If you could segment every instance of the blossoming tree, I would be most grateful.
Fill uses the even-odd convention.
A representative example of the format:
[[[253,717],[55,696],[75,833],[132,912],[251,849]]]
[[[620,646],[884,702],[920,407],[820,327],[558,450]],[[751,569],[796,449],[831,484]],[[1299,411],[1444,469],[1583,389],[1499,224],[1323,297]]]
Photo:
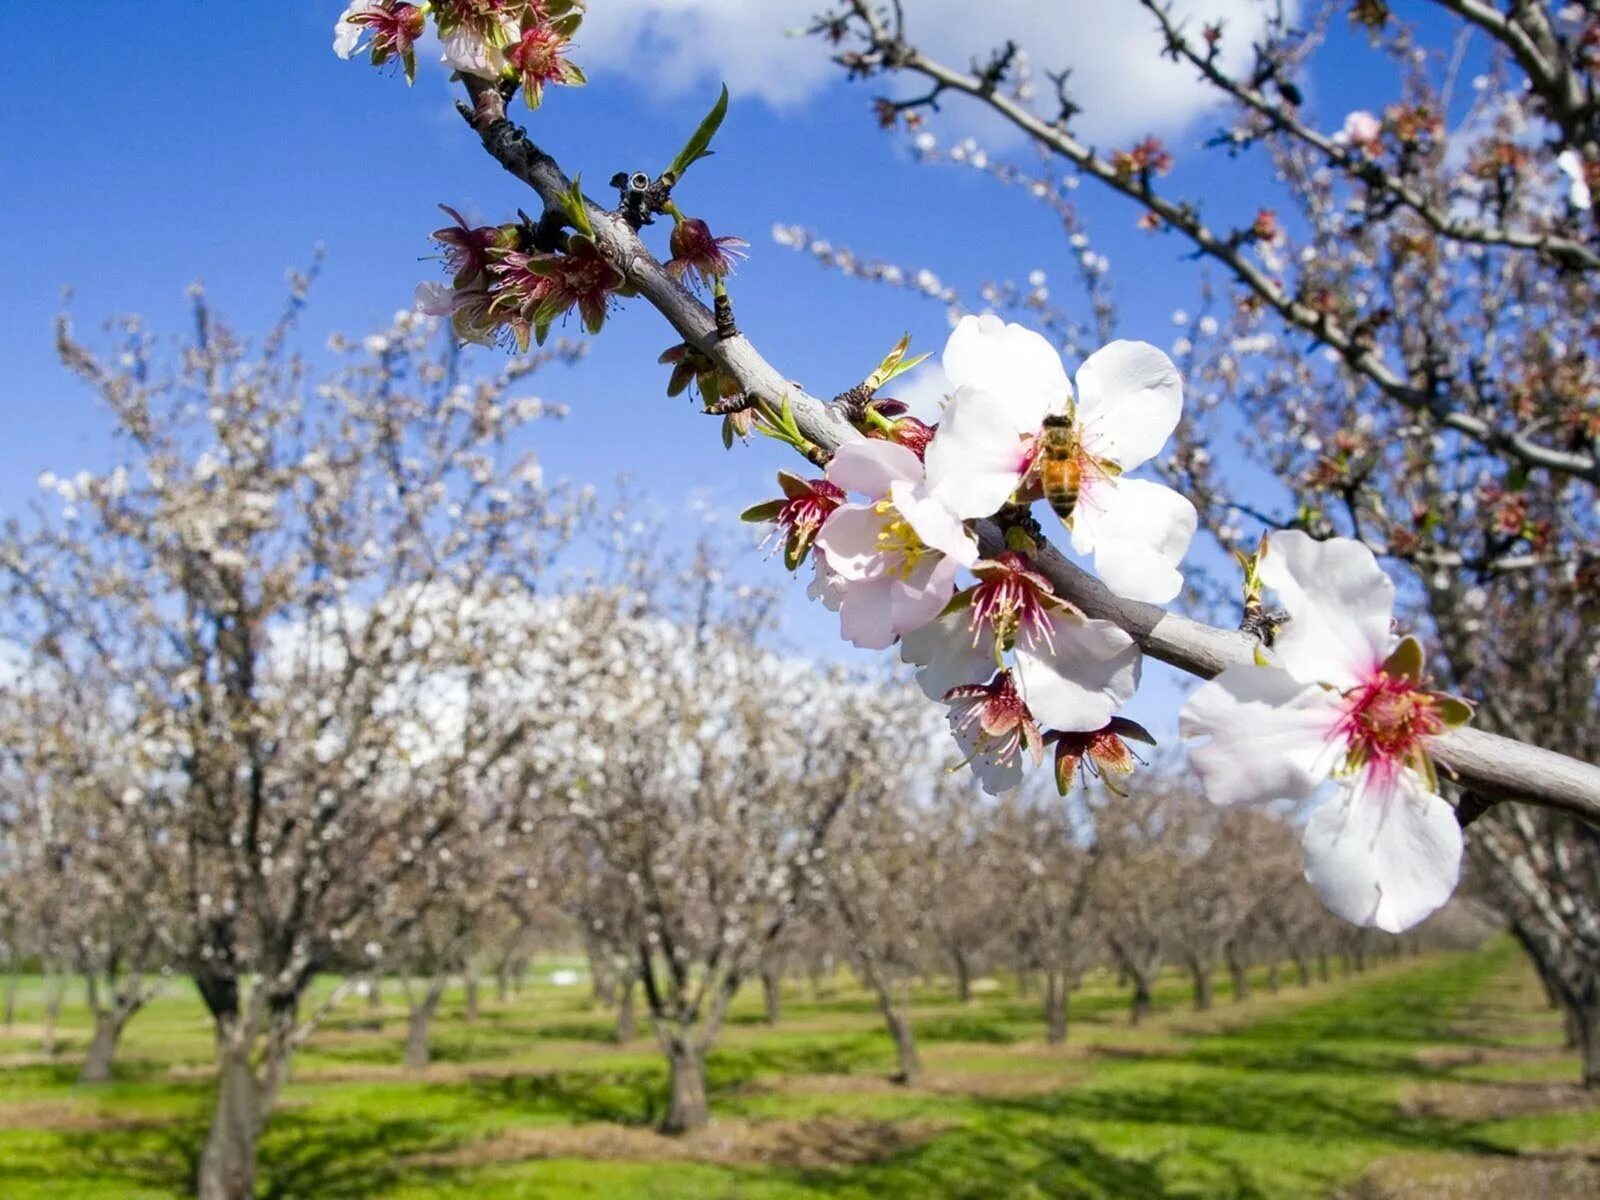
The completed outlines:
[[[1542,732],[1495,721],[1510,737],[1464,727],[1472,707],[1432,685],[1419,641],[1391,629],[1395,592],[1373,549],[1414,565],[1504,572],[1524,534],[1441,545],[1435,531],[1472,520],[1455,481],[1471,463],[1503,491],[1521,489],[1564,513],[1552,560],[1537,554],[1530,595],[1549,600],[1564,570],[1582,573],[1585,521],[1567,489],[1594,487],[1596,466],[1582,387],[1520,385],[1521,410],[1502,421],[1493,402],[1502,362],[1470,350],[1493,340],[1458,309],[1415,323],[1352,303],[1351,273],[1383,274],[1410,298],[1452,292],[1432,272],[1452,244],[1556,276],[1541,313],[1566,295],[1563,274],[1594,261],[1575,178],[1565,213],[1507,207],[1504,188],[1465,197],[1495,219],[1467,217],[1418,182],[1444,165],[1437,118],[1408,74],[1408,100],[1377,125],[1357,119],[1335,139],[1303,121],[1293,74],[1310,43],[1287,25],[1275,26],[1248,80],[1223,75],[1213,52],[1226,30],[1182,31],[1152,2],[1170,54],[1190,64],[1241,109],[1227,146],[1302,156],[1310,224],[1342,245],[1408,231],[1401,270],[1351,257],[1328,278],[1319,259],[1274,259],[1291,235],[1270,211],[1221,233],[1157,186],[1173,156],[1151,140],[1104,158],[1071,135],[1076,106],[1058,83],[1059,114],[1039,116],[1013,86],[1026,61],[1014,45],[968,74],[921,56],[906,34],[906,6],[849,2],[816,23],[852,75],[918,74],[931,90],[878,104],[889,125],[957,93],[995,110],[1049,152],[1142,205],[1150,228],[1173,230],[1229,270],[1241,286],[1241,319],[1273,318],[1329,349],[1333,362],[1240,377],[1246,395],[1305,394],[1330,375],[1344,387],[1328,414],[1352,415],[1373,396],[1396,430],[1391,457],[1355,441],[1302,482],[1291,450],[1277,464],[1319,498],[1345,490],[1350,519],[1342,529],[1321,502],[1240,551],[1245,571],[1241,628],[1210,626],[1157,607],[1179,595],[1186,547],[1202,521],[1218,534],[1239,505],[1199,452],[1213,396],[1188,413],[1180,368],[1156,346],[1115,339],[1066,365],[1047,338],[987,314],[958,321],[942,357],[952,390],[936,428],[913,418],[880,390],[914,364],[903,344],[825,403],[773,367],[738,330],[726,281],[732,246],[684,211],[687,173],[705,156],[727,111],[725,94],[663,173],[618,170],[612,207],[592,201],[509,116],[519,93],[536,109],[544,87],[580,81],[569,60],[583,5],[522,0],[443,0],[426,8],[389,1],[350,5],[334,44],[346,56],[363,44],[358,30],[434,21],[465,93],[460,112],[489,153],[540,198],[541,215],[495,226],[441,230],[451,281],[423,285],[418,302],[453,319],[462,338],[527,345],[572,310],[596,333],[619,298],[638,297],[662,313],[681,340],[665,353],[673,393],[694,385],[728,440],[757,431],[797,451],[814,470],[779,475],[780,495],[745,514],[773,526],[791,570],[812,559],[811,594],[839,612],[841,635],[864,648],[899,647],[986,790],[1006,792],[1053,747],[1058,784],[1123,757],[1144,732],[1116,714],[1137,687],[1143,653],[1209,679],[1186,708],[1182,724],[1202,780],[1217,803],[1306,799],[1328,778],[1336,784],[1306,828],[1307,871],[1326,904],[1351,921],[1397,932],[1434,910],[1455,888],[1463,850],[1459,821],[1489,802],[1518,801],[1592,822],[1600,817],[1600,768],[1534,744]],[[1592,149],[1582,91],[1588,45],[1521,11],[1513,18],[1445,2],[1504,46],[1577,177]],[[1487,703],[1457,647],[1447,647],[1442,678]],[[1359,4],[1356,18],[1399,47],[1385,4]],[[663,265],[642,240],[658,216],[674,224]],[[1353,190],[1366,207],[1354,228],[1334,203]],[[1415,517],[1409,543],[1400,535],[1401,496]],[[1091,570],[1053,548],[1055,529]],[[684,283],[710,288],[708,309]],[[1271,423],[1263,401],[1242,411]],[[1155,459],[1162,482],[1137,473]],[[372,39],[375,60],[397,52]],[[1465,320],[1470,337],[1444,336]]]

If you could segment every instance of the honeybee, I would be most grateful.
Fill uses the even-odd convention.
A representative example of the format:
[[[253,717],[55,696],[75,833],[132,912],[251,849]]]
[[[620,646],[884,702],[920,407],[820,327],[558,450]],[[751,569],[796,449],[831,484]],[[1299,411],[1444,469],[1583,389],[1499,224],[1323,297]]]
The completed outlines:
[[[1063,523],[1069,526],[1078,500],[1082,478],[1082,462],[1078,432],[1074,417],[1069,415],[1050,415],[1044,419],[1037,458],[1039,482],[1044,498]]]

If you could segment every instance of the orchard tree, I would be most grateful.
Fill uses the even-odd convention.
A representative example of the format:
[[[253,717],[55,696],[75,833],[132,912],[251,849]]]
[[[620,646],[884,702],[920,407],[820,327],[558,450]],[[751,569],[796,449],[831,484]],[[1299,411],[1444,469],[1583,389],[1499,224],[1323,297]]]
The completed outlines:
[[[899,724],[909,701],[903,692],[777,654],[765,644],[776,600],[769,592],[726,587],[722,573],[703,549],[681,570],[633,569],[608,597],[591,595],[566,618],[588,654],[550,662],[546,707],[571,722],[547,789],[572,864],[589,876],[577,912],[602,961],[615,964],[624,998],[636,979],[669,1069],[669,1093],[661,1128],[674,1134],[700,1128],[709,1120],[704,1059],[741,984],[753,976],[802,903],[830,827],[846,808],[878,794],[895,769],[893,749],[867,732]]]
[[[173,871],[182,878],[183,963],[215,1024],[218,1102],[198,1167],[198,1193],[207,1200],[233,1200],[253,1194],[257,1143],[297,1047],[329,1006],[306,1012],[301,1002],[317,971],[345,957],[376,896],[398,876],[421,870],[461,820],[465,797],[491,785],[537,712],[505,707],[500,677],[516,674],[515,641],[492,637],[500,606],[526,598],[578,510],[544,483],[519,431],[546,408],[516,390],[542,357],[517,360],[484,381],[462,379],[453,346],[435,356],[431,321],[403,312],[389,330],[341,348],[346,365],[318,384],[288,346],[303,280],[287,316],[254,351],[232,336],[197,293],[193,338],[169,364],[136,321],[123,324],[111,354],[97,353],[61,324],[61,357],[107,406],[122,464],[103,474],[44,479],[58,509],[10,526],[0,547],[6,639],[37,654],[62,689],[109,681],[108,706],[141,714],[147,770],[164,780]]]

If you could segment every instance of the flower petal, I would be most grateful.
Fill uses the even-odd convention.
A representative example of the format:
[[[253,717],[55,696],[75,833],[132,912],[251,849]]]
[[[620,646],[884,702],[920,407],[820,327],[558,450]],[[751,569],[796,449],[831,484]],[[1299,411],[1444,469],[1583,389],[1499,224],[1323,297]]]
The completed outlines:
[[[364,30],[361,26],[353,23],[349,18],[359,9],[366,7],[360,2],[349,5],[336,23],[333,47],[335,54],[342,59],[348,60],[357,53]]]
[[[989,516],[1005,504],[1020,483],[1027,461],[1026,449],[1017,430],[1000,414],[995,394],[967,386],[959,390],[944,411],[935,436],[927,448],[925,458],[929,490],[961,517],[980,518]]]
[[[1003,763],[996,761],[991,754],[977,753],[980,735],[976,722],[960,728],[953,728],[952,733],[973,774],[977,777],[984,792],[996,797],[1013,790],[1020,785],[1023,775],[1023,757],[1020,751]]]
[[[959,518],[938,500],[928,496],[925,489],[902,481],[895,481],[890,487],[890,498],[894,506],[924,544],[943,553],[961,565],[970,566],[978,560],[978,545]]]
[[[1182,410],[1182,379],[1168,355],[1148,343],[1117,340],[1090,355],[1075,374],[1079,397],[1078,422],[1084,446],[1093,455],[1110,459],[1128,471],[1158,454],[1175,428]]]
[[[503,50],[491,45],[479,34],[465,27],[457,29],[444,39],[441,61],[461,73],[488,79],[495,79],[507,69]]]
[[[825,554],[814,548],[812,556],[814,568],[813,581],[808,585],[807,594],[809,598],[821,601],[828,610],[838,612],[848,584],[828,566]]]
[[[1291,619],[1274,638],[1274,659],[1303,682],[1323,682],[1345,690],[1370,677],[1385,660],[1394,642],[1390,627],[1396,587],[1378,565],[1371,551],[1359,542],[1341,537],[1318,542],[1299,530],[1272,533],[1259,569],[1262,582],[1275,592]]]
[[[942,556],[930,557],[923,560],[907,579],[893,578],[889,594],[893,632],[897,636],[914,631],[933,621],[949,602],[953,593],[958,564],[951,559]]]
[[[1303,833],[1307,879],[1331,911],[1350,922],[1398,934],[1421,921],[1447,901],[1457,885],[1462,851],[1462,832],[1451,805],[1429,791],[1415,774],[1404,768],[1385,780],[1368,773],[1315,810]]]
[[[919,482],[924,478],[922,465],[913,451],[897,443],[879,439],[862,439],[846,443],[836,451],[826,470],[826,478],[838,487],[877,499],[888,494],[891,484],[897,480]]]
[[[953,390],[969,386],[994,396],[995,418],[1007,420],[1017,434],[1037,431],[1047,414],[1064,412],[1073,392],[1057,350],[1039,333],[992,315],[963,317],[949,338],[941,361]]]
[[[1014,651],[1017,689],[1041,726],[1075,733],[1098,730],[1107,724],[1117,709],[1134,695],[1138,685],[1142,661],[1140,650],[1131,637],[1112,622],[1057,614],[1052,616],[1054,653],[1038,653],[1019,642]]]
[[[1189,499],[1156,482],[1139,479],[1098,480],[1082,491],[1073,520],[1073,547],[1080,553],[1093,552],[1095,571],[1111,590],[1129,599],[1162,604],[1172,599],[1182,587],[1182,574],[1176,567],[1184,557],[1197,525],[1197,514]]]
[[[1209,800],[1215,804],[1260,803],[1308,797],[1329,774],[1340,752],[1335,733],[1342,714],[1336,696],[1320,686],[1302,684],[1284,671],[1271,667],[1233,666],[1195,690],[1180,712],[1179,731],[1182,739],[1206,738],[1210,741],[1188,747],[1188,758]]]
[[[941,700],[951,688],[964,685],[986,683],[996,671],[993,631],[986,625],[980,628],[976,640],[971,627],[969,610],[948,614],[903,635],[900,655],[905,662],[918,668],[914,676],[922,690],[930,699]]]
[[[885,517],[869,504],[845,504],[834,510],[823,523],[815,543],[826,555],[830,571],[841,580],[856,581],[875,577],[883,572],[883,558],[878,539],[886,524]]]
[[[881,650],[893,645],[896,635],[891,591],[897,582],[888,576],[849,583],[842,592],[839,608],[842,638],[859,648]]]

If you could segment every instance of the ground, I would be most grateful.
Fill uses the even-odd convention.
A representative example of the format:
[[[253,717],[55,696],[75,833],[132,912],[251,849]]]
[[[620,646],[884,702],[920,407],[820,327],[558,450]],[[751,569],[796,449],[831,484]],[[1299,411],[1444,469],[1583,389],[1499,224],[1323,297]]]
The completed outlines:
[[[649,1038],[614,1046],[609,1016],[589,1003],[584,987],[553,987],[545,960],[522,995],[466,1024],[459,994],[450,996],[436,1031],[437,1065],[414,1073],[400,1067],[404,1023],[397,984],[386,985],[379,1029],[362,1001],[347,1005],[307,1047],[264,1142],[260,1197],[517,1200],[613,1197],[670,1200],[917,1197],[1260,1198],[1327,1196],[1347,1200],[1600,1195],[1600,1102],[1570,1085],[1578,1070],[1534,979],[1509,941],[1479,951],[1386,962],[1349,978],[1268,994],[1193,1015],[1178,976],[1159,988],[1157,1017],[1133,1030],[1113,978],[1095,977],[1075,996],[1069,1045],[1046,1047],[1036,1001],[996,984],[963,1006],[938,985],[919,991],[915,1018],[928,1077],[915,1089],[888,1083],[893,1053],[867,998],[841,980],[836,994],[818,1000],[795,984],[777,1029],[761,1024],[759,995],[742,995],[710,1066],[714,1126],[682,1141],[655,1135],[665,1072]],[[16,1024],[0,1033],[0,1196],[8,1200],[145,1200],[183,1196],[207,1117],[209,1033],[192,989],[179,980],[128,1028],[117,1083],[85,1089],[72,1081],[89,1030],[76,996],[63,1016],[64,1050],[55,1062],[38,1056],[41,983],[25,979]]]

